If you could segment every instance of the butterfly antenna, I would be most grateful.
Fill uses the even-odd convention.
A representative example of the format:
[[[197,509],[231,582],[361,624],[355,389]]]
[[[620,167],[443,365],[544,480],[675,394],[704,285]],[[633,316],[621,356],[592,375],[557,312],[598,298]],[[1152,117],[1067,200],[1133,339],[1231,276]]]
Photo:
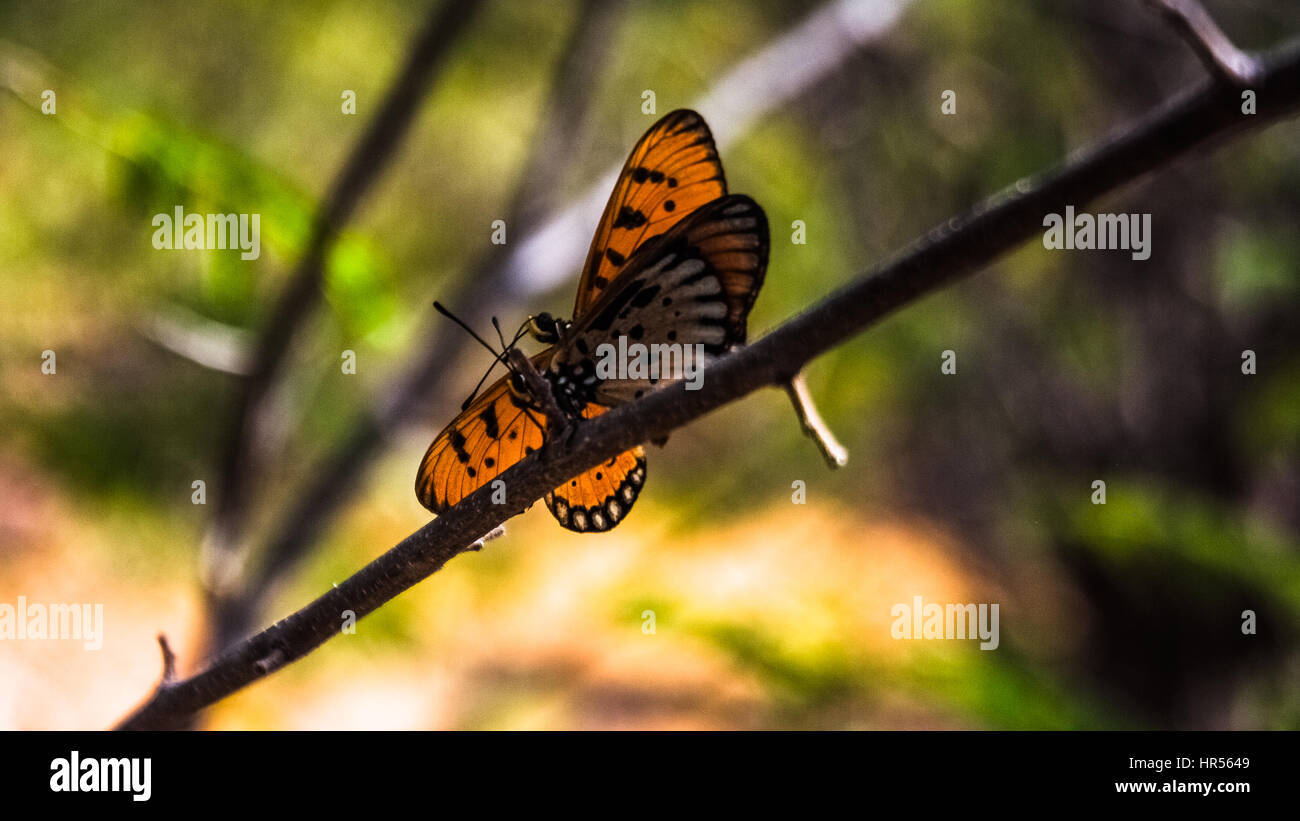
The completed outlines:
[[[511,347],[513,347],[527,333],[531,320],[531,316],[530,319],[525,320],[512,338]]]
[[[508,358],[508,353],[525,333],[527,328],[526,321],[508,345],[505,342],[498,319],[494,316],[492,322],[502,345],[502,350],[498,352],[469,326],[438,301],[434,301],[434,306],[439,312],[456,323],[488,350],[494,354],[494,359],[469,396],[462,404],[461,408],[462,412],[473,402],[482,386],[498,362],[505,365],[510,372],[514,370]]]
[[[497,317],[493,316],[491,319],[492,324],[497,333],[499,341],[500,341],[503,351],[508,351],[512,345],[507,345],[505,342],[503,333]]]
[[[458,325],[463,329],[488,350],[493,353],[495,358],[499,361],[505,356],[504,352],[498,352],[466,323],[452,313],[443,305],[439,302],[435,300],[434,305],[435,309]]]
[[[484,383],[497,363],[494,361],[477,383],[475,387],[467,399],[462,403],[461,410],[463,411],[470,406]]]
[[[506,344],[502,338],[503,350],[496,360],[505,366],[513,374],[515,369],[508,356],[509,351],[515,347],[521,338],[526,336],[529,322],[525,321],[513,336],[509,344]],[[472,402],[478,391],[496,363],[494,362],[487,373],[482,377],[469,398],[462,404],[462,412]],[[494,325],[497,324],[494,316]],[[498,325],[498,332],[500,335],[500,329]]]

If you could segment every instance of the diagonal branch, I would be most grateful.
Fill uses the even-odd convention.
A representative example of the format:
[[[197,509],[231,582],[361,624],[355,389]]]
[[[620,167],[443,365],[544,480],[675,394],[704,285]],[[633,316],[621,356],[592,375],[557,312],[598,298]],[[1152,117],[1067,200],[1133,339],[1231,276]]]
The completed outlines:
[[[363,198],[392,160],[438,70],[477,8],[473,0],[447,0],[436,7],[414,41],[404,65],[366,131],[339,172],[312,227],[302,258],[264,323],[247,376],[240,385],[225,435],[214,521],[207,542],[208,586],[221,590],[233,581],[232,554],[239,549],[240,528],[252,490],[250,486],[259,469],[256,451],[270,403],[268,398],[294,336],[319,300],[324,269],[333,243]]]
[[[1265,56],[1257,83],[1260,104],[1256,115],[1240,115],[1235,90],[1210,81],[1182,93],[1150,113],[1079,152],[1058,168],[1023,181],[926,234],[905,251],[882,263],[754,343],[713,363],[700,390],[687,391],[681,382],[577,425],[567,442],[551,441],[500,476],[509,488],[506,505],[492,504],[492,488],[486,485],[307,606],[219,655],[205,670],[185,680],[163,685],[118,727],[128,730],[180,726],[194,713],[315,649],[340,631],[345,610],[362,617],[425,578],[561,482],[637,444],[654,439],[762,387],[784,384],[798,374],[806,363],[898,309],[971,272],[1041,232],[1044,215],[1083,204],[1135,180],[1211,140],[1262,126],[1300,109],[1300,44],[1299,40]]]

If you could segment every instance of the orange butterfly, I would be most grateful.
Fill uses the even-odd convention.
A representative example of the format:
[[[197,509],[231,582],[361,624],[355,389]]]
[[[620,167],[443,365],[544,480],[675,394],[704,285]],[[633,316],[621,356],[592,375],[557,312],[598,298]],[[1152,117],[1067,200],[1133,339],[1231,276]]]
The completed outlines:
[[[573,419],[589,419],[673,380],[627,370],[625,379],[599,375],[595,353],[631,341],[658,351],[674,344],[715,356],[745,341],[747,317],[763,282],[770,243],[765,213],[750,197],[727,194],[723,172],[710,131],[698,113],[682,109],[664,116],[637,143],[621,172],[593,240],[579,283],[572,323],[543,314],[530,318],[528,329],[536,339],[551,346],[530,358],[533,365],[550,384],[558,406]],[[543,444],[547,418],[517,373],[510,373],[478,396],[435,438],[421,462],[414,489],[422,505],[441,514]],[[609,530],[623,520],[638,497],[646,476],[645,452],[640,445],[566,482],[545,496],[546,505],[563,527],[580,532]]]

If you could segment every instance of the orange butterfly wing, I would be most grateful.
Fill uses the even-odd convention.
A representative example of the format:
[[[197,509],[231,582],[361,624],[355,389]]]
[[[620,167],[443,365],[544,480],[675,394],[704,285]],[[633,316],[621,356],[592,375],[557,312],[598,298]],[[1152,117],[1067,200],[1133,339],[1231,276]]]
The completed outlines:
[[[646,477],[646,461],[643,447],[637,446],[576,477],[547,494],[545,498],[546,505],[558,522],[565,528],[578,532],[601,532],[611,529],[623,520],[637,499]],[[605,412],[609,408],[592,402],[583,409],[582,417],[589,419]]]
[[[693,111],[683,109],[670,112],[650,128],[633,149],[618,179],[595,234],[580,278],[573,315],[576,322],[622,269],[628,259],[645,240],[668,231],[679,221],[700,207],[726,194],[726,182],[711,132],[701,116]]]
[[[418,499],[424,507],[436,513],[442,513],[519,461],[542,446],[545,436],[546,416],[511,393],[507,377],[503,377],[482,393],[440,433],[427,450],[417,473],[415,488]],[[552,348],[531,357],[535,367],[543,368],[551,355]]]
[[[672,111],[650,128],[633,149],[619,177],[597,229],[579,280],[573,319],[578,325],[634,254],[646,241],[668,232],[683,219],[726,194],[725,178],[710,130],[698,113],[687,110]],[[513,395],[506,377],[493,384],[443,430],[428,449],[417,473],[415,492],[424,507],[441,514],[543,444],[547,427],[544,414]],[[647,477],[644,448],[637,446],[568,481],[545,496],[547,507],[563,527],[579,532],[606,531],[620,523],[636,501]],[[740,329],[729,341],[744,341],[744,318],[762,281],[762,263],[756,277],[741,275],[754,266],[742,256],[757,250],[711,234],[697,237],[717,266],[728,299],[727,324]],[[545,369],[556,351],[550,348],[531,358],[540,371]],[[604,404],[588,403],[581,414],[588,419],[609,410]],[[761,255],[766,263],[766,238],[764,234]]]
[[[641,245],[627,267],[570,330],[550,361],[552,373],[563,374],[572,359],[585,360],[585,354],[625,333],[646,343],[678,342],[689,345],[699,343],[715,354],[744,340],[748,313],[763,282],[768,254],[768,225],[762,209],[749,196],[723,196],[696,210],[667,233]],[[546,496],[546,504],[561,526],[580,532],[609,530],[622,521],[638,497],[646,477],[645,451],[638,446],[569,481]],[[594,395],[599,401],[586,404],[581,415],[588,420],[606,411],[610,405],[633,400],[652,388],[654,380],[623,379],[603,382]]]
[[[545,415],[523,403],[511,393],[506,376],[485,391],[441,432],[428,449],[417,473],[415,488],[420,503],[434,513],[443,513],[544,444],[546,425]],[[545,496],[547,507],[563,527],[579,532],[605,531],[618,524],[632,507],[646,478],[645,452],[638,446],[570,480]],[[584,409],[583,418],[592,418],[608,409],[592,403]],[[549,349],[532,358],[536,366],[544,363],[551,353]]]

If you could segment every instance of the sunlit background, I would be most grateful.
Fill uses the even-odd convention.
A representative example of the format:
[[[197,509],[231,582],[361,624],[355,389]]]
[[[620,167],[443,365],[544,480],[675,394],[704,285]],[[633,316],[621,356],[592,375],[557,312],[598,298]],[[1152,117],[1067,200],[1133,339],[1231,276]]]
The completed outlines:
[[[808,381],[825,419],[851,452],[846,468],[829,470],[777,390],[748,396],[650,448],[648,486],[627,521],[606,535],[568,533],[538,504],[481,552],[465,555],[313,654],[215,706],[200,726],[228,728],[1300,728],[1300,124],[1282,123],[1138,181],[1091,210],[1152,214],[1153,253],[1047,251],[1032,242],[967,281],[911,306],[813,364]],[[239,368],[303,251],[314,212],[377,109],[431,7],[425,2],[14,2],[0,9],[0,602],[102,602],[107,634],[98,652],[73,641],[0,640],[0,728],[91,728],[111,726],[151,691],[162,669],[154,636],[166,632],[185,672],[201,664],[212,628],[199,570]],[[494,219],[508,219],[544,122],[571,115],[563,150],[541,160],[506,247],[533,255],[478,308],[513,328],[531,311],[567,315],[595,216],[583,214],[579,236],[523,243],[602,182],[659,114],[696,106],[715,129],[731,190],[755,197],[774,226],[770,269],[749,326],[754,338],[952,215],[1145,112],[1204,73],[1184,43],[1136,2],[1074,0],[628,3],[584,31],[592,6],[500,1],[481,6],[452,45],[400,148],[332,250],[320,302],[291,347],[246,528],[251,550],[262,549],[317,472],[425,350],[435,297],[451,302],[483,268]],[[486,352],[464,345],[436,383],[347,480],[344,504],[254,621],[264,626],[305,604],[429,520],[411,490],[418,459],[488,364]],[[891,638],[891,608],[917,596],[928,602],[1000,604],[1000,646]],[[261,213],[262,255],[153,249],[154,213]],[[1207,4],[1238,44],[1263,50],[1300,31],[1300,10],[1286,0]],[[575,88],[553,93],[566,53],[598,54]],[[940,374],[943,351],[956,352],[957,374]],[[342,373],[341,351],[356,351],[357,373]],[[41,373],[44,350],[57,352],[57,374]],[[1256,352],[1257,374],[1241,373],[1244,349]],[[192,504],[194,481],[207,482],[207,505]],[[941,113],[943,91],[955,90],[956,115]],[[42,113],[42,90],[56,91],[56,113]],[[342,113],[343,91],[356,91],[357,114]],[[793,221],[805,222],[807,244],[791,243]],[[1243,635],[1243,610],[1255,611],[1257,632]],[[1106,505],[1093,505],[1094,481],[1106,482]]]

